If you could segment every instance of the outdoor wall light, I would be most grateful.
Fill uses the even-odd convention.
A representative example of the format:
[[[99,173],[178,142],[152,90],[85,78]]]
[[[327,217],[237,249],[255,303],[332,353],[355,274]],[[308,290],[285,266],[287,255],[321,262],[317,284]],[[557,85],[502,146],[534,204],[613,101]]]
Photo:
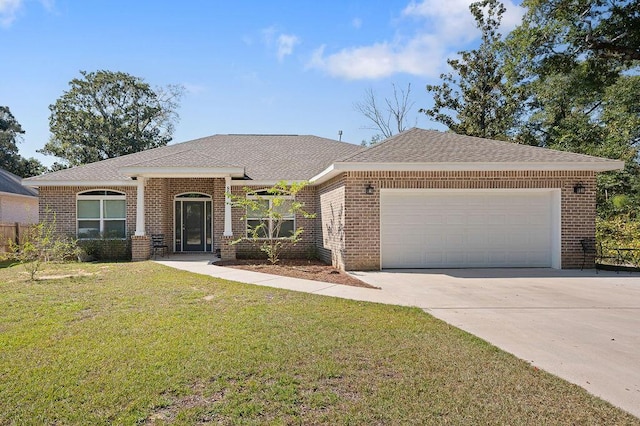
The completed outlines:
[[[374,194],[374,187],[370,184],[372,183],[368,183],[365,187],[365,194],[370,195]]]
[[[578,182],[574,187],[573,189],[574,193],[579,194],[584,194],[586,189],[582,182]]]

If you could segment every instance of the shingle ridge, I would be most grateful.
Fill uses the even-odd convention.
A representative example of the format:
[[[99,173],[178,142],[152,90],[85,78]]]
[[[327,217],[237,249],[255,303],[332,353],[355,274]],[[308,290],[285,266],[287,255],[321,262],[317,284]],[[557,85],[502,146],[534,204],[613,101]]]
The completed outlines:
[[[423,131],[425,129],[420,129],[416,127],[412,127],[412,128],[405,130],[382,141],[373,145],[368,146],[357,152],[349,155],[340,159],[336,160],[336,162],[348,162],[355,157],[370,151],[379,150],[381,146],[386,146],[390,142],[396,139],[401,136],[403,136],[410,132],[416,131]]]

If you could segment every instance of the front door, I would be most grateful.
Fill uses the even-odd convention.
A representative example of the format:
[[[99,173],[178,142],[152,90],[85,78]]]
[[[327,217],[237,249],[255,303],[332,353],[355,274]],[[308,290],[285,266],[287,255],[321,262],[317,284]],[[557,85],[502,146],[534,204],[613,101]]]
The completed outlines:
[[[176,232],[175,239],[175,251],[196,251],[203,252],[212,250],[212,209],[210,198],[199,194],[186,194],[176,198],[175,205]]]
[[[183,251],[204,251],[205,229],[204,216],[204,202],[196,201],[185,201],[183,204],[184,213],[183,217],[184,239]]]

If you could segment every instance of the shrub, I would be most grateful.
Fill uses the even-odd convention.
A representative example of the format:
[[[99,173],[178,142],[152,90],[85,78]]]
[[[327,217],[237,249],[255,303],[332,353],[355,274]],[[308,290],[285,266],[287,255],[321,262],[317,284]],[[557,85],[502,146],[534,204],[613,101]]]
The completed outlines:
[[[102,237],[102,238],[82,240],[78,241],[78,245],[82,248],[85,260],[89,261],[93,260],[104,261],[127,261],[131,259],[131,250],[130,239],[115,239]]]
[[[52,221],[43,221],[36,225],[29,227],[22,235],[19,242],[11,241],[9,247],[9,252],[4,255],[4,258],[11,260],[23,265],[32,280],[36,280],[36,275],[43,263],[55,261],[60,261],[77,260],[80,252],[75,239],[64,236],[57,235],[55,231],[55,214]]]

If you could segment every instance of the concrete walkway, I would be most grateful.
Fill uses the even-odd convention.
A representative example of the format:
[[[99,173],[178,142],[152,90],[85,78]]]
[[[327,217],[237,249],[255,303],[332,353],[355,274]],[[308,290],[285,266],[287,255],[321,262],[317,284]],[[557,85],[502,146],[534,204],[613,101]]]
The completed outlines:
[[[161,260],[158,263],[184,270],[240,282],[363,301],[418,307],[438,318],[475,335],[539,367],[575,384],[639,417],[640,413],[640,274],[585,271],[559,271],[543,269],[415,270],[371,272],[353,272],[354,276],[381,289],[368,289],[272,275],[210,265],[210,257],[183,255]]]

